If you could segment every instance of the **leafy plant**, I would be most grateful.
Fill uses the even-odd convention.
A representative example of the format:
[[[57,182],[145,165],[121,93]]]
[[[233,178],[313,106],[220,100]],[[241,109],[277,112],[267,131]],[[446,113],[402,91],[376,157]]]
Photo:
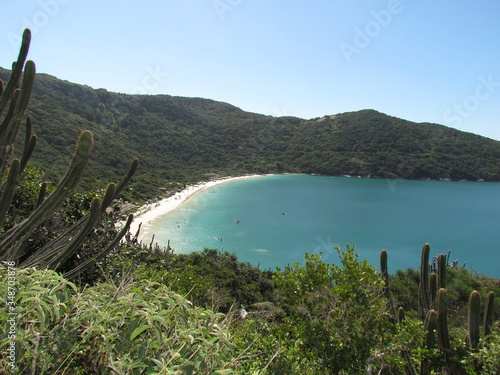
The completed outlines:
[[[131,374],[160,373],[167,374],[214,373],[223,369],[235,352],[231,340],[231,335],[224,326],[222,314],[216,314],[209,310],[195,307],[184,298],[174,293],[167,287],[147,280],[135,281],[124,278],[120,284],[102,283],[80,292],[75,285],[54,271],[46,270],[23,269],[16,272],[16,320],[18,324],[16,332],[16,363],[20,372],[24,374],[95,374]],[[5,330],[7,317],[4,313],[0,318],[0,349],[4,354],[11,342]],[[2,291],[0,295],[0,311],[6,311],[7,274],[5,265],[0,265]],[[0,368],[6,368],[7,359],[0,356]]]

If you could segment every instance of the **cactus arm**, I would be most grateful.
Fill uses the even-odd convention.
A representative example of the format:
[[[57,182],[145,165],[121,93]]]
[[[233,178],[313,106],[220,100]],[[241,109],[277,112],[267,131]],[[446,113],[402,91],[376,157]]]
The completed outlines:
[[[388,254],[386,250],[385,249],[381,251],[380,256],[381,274],[384,281],[385,282],[384,291],[386,298],[389,298],[390,296],[389,284],[388,269],[387,263],[388,259]]]
[[[47,188],[48,186],[47,182],[42,182],[40,186],[40,189],[37,198],[36,205],[35,203],[34,209],[38,208],[43,202],[45,198],[47,192]]]
[[[427,312],[424,324],[425,331],[424,346],[427,350],[431,350],[436,348],[436,335],[435,333],[437,329],[437,312],[431,309]],[[422,358],[420,364],[420,375],[430,375],[432,367],[430,362],[426,358]]]
[[[438,288],[442,289],[446,287],[446,255],[441,253],[438,257]]]
[[[436,346],[436,339],[435,332],[437,329],[437,312],[434,310],[429,310],[426,316],[425,323],[424,321],[424,326],[426,331],[425,340],[425,347],[428,349],[434,349]]]
[[[34,253],[20,265],[20,267],[27,268],[35,266],[45,268],[56,269],[58,265],[68,259],[69,257],[83,241],[94,225],[99,217],[100,205],[100,201],[98,198],[94,198],[91,203],[89,215],[85,216],[83,221],[84,225],[82,229],[78,232],[73,234],[68,234],[68,231],[59,236],[54,240],[45,245],[44,248]]]
[[[23,154],[21,158],[21,173],[25,168],[33,152],[37,142],[37,138],[36,136],[32,134],[31,128],[31,119],[28,117],[26,120],[26,134],[24,147],[23,152]]]
[[[2,177],[5,176],[8,167],[9,161],[13,153],[14,149],[13,145],[7,142],[8,134],[15,107],[15,102],[16,102],[20,92],[20,90],[16,90],[12,98],[11,105],[8,113],[3,122],[0,126],[0,190],[2,185]]]
[[[57,269],[65,261],[75,252],[89,233],[107,206],[111,203],[115,190],[115,184],[109,183],[102,202],[96,198],[93,199],[90,206],[90,212],[69,228],[62,234],[44,246],[44,248],[30,256],[30,258],[23,262],[21,266],[26,267],[31,267],[36,265],[53,269]]]
[[[468,341],[471,348],[476,349],[479,342],[480,330],[480,294],[477,290],[470,293],[469,301],[468,324]]]
[[[447,293],[446,289],[440,288],[437,292],[437,314],[438,323],[437,327],[438,335],[439,347],[443,352],[447,353],[451,353],[451,348],[448,329],[447,314],[447,306],[448,302]]]
[[[135,158],[134,158],[131,163],[129,169],[127,173],[120,183],[116,186],[114,198],[116,198],[118,195],[128,183],[135,173],[137,169],[139,161],[139,159]]]
[[[0,180],[5,173],[8,162],[13,153],[14,146],[13,145],[18,134],[22,120],[26,110],[33,87],[35,72],[35,64],[31,61],[26,62],[26,69],[23,82],[22,89],[15,89],[11,95],[2,95],[2,100],[5,96],[6,100],[12,99],[9,111],[0,128]]]
[[[8,124],[4,130],[5,134],[5,138],[2,142],[8,145],[13,145],[16,139],[24,116],[32,93],[35,75],[35,64],[31,61],[27,61],[23,82],[20,92],[16,90],[19,94],[15,104],[14,112]]]
[[[2,137],[2,139],[6,137],[6,134],[9,128],[9,126],[14,116],[14,114],[16,107],[17,101],[19,98],[20,93],[20,89],[16,89],[11,96],[10,102],[9,109],[2,122],[0,126],[0,134]]]
[[[13,92],[16,88],[21,77],[22,69],[26,60],[28,53],[30,43],[31,39],[31,33],[29,29],[25,29],[23,33],[22,42],[20,50],[17,61],[13,67],[11,76],[7,85],[4,89],[1,97],[0,98],[0,113],[2,113],[8,103],[9,97]]]
[[[485,311],[484,326],[484,337],[488,336],[491,332],[492,321],[493,313],[494,298],[495,296],[494,292],[489,292],[487,299]]]
[[[390,313],[393,319],[396,319],[397,317],[396,311],[390,295],[389,277],[388,268],[388,253],[385,249],[381,251],[380,256],[381,274],[384,281],[384,294],[387,300],[387,306]]]
[[[103,249],[97,254],[80,265],[65,273],[64,277],[71,279],[86,271],[89,268],[97,261],[109,253],[119,242],[125,235],[128,231],[133,220],[133,216],[134,215],[130,214],[125,225],[119,233],[111,243]]]
[[[49,250],[52,259],[50,261],[47,265],[48,268],[53,269],[57,269],[74,254],[85,238],[90,232],[94,226],[100,216],[101,202],[98,198],[94,198],[91,203],[90,213],[89,213],[86,224],[83,228],[78,234],[69,244],[58,251]]]
[[[429,285],[431,302],[431,308],[436,309],[436,305],[438,286],[438,276],[435,272],[430,275],[429,281]]]
[[[19,159],[13,159],[11,164],[10,169],[4,190],[1,192],[0,203],[0,227],[4,226],[3,225],[13,197],[19,182],[20,170],[20,166],[21,164]]]
[[[65,176],[59,184],[54,192],[25,220],[17,226],[8,231],[2,240],[0,240],[0,257],[7,259],[17,259],[22,255],[20,251],[22,244],[35,229],[49,216],[56,210],[73,191],[81,177],[88,160],[93,144],[93,138],[91,132],[87,131],[83,131],[80,135],[71,164]]]
[[[419,294],[420,309],[421,319],[424,320],[427,313],[431,308],[431,300],[429,282],[429,262],[430,246],[427,242],[422,248],[421,261],[420,271]]]

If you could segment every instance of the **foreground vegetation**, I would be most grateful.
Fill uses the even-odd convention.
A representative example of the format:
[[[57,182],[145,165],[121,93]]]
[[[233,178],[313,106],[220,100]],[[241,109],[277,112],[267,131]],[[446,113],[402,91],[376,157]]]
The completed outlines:
[[[438,373],[447,367],[450,357],[439,345],[428,347],[426,341],[427,331],[418,317],[419,312],[408,305],[405,309],[405,319],[392,316],[384,290],[386,283],[376,269],[358,258],[351,246],[339,251],[339,265],[323,263],[319,255],[307,255],[303,265],[297,264],[275,272],[263,272],[247,264],[238,262],[233,255],[209,250],[188,255],[175,255],[167,250],[152,249],[129,242],[103,261],[98,279],[93,286],[74,283],[51,270],[19,269],[15,272],[16,365],[22,374],[212,374],[362,374],[366,373],[399,374],[409,371],[408,358],[416,373],[425,373],[423,363]],[[490,334],[480,339],[475,349],[468,342],[467,324],[462,311],[468,309],[468,294],[462,294],[462,289],[477,289],[485,302],[488,290],[500,291],[500,280],[477,278],[464,270],[448,269],[449,287],[448,318],[455,373],[470,374],[495,374],[500,370],[500,312],[497,305],[493,313],[494,323]],[[8,369],[7,352],[11,341],[8,337],[8,265],[3,263],[0,270],[2,290],[0,323],[1,351],[0,368]],[[391,276],[392,298],[397,301],[418,299],[411,290],[415,283],[413,269]]]
[[[127,230],[131,216],[122,230],[115,229],[117,201],[138,166],[135,158],[120,184],[109,183],[104,190],[81,193],[73,193],[84,172],[93,145],[93,134],[89,131],[81,132],[66,175],[54,186],[42,180],[42,173],[28,164],[38,139],[32,132],[31,119],[25,115],[33,87],[35,67],[31,61],[25,62],[31,33],[25,31],[20,55],[7,85],[0,84],[0,258],[0,336],[0,373],[47,374],[394,374],[408,373],[491,374],[500,372],[500,310],[492,303],[500,288],[500,280],[480,278],[450,266],[444,255],[439,255],[437,272],[428,268],[430,246],[424,244],[420,270],[399,271],[390,277],[387,251],[381,251],[380,271],[358,257],[352,245],[338,250],[339,264],[323,263],[320,254],[306,254],[305,262],[274,271],[264,271],[237,260],[235,255],[211,250],[185,255],[175,255],[172,250],[139,244]],[[13,147],[24,123],[24,140],[18,158]],[[24,78],[19,86],[23,68]]]

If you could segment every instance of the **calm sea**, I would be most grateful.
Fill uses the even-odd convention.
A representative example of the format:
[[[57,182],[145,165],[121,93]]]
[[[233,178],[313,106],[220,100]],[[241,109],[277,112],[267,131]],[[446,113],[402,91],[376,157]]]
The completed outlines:
[[[359,256],[378,268],[380,251],[385,248],[389,253],[389,269],[392,274],[398,269],[419,268],[421,247],[427,242],[431,244],[431,256],[451,251],[451,259],[480,274],[500,278],[500,184],[477,182],[413,181],[332,177],[301,175],[278,175],[227,182],[200,192],[171,213],[154,221],[152,226],[156,242],[166,247],[168,240],[176,253],[186,253],[212,247],[237,254],[238,258],[264,269],[272,269],[303,261],[304,253],[323,252],[323,261],[334,263],[338,261],[336,246],[355,245]]]

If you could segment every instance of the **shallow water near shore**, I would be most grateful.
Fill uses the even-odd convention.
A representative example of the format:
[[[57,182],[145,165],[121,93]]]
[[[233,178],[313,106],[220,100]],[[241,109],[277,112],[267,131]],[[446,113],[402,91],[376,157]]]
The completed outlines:
[[[264,269],[272,269],[303,261],[305,252],[323,252],[322,260],[333,263],[339,262],[335,246],[344,247],[347,243],[355,245],[360,257],[378,267],[380,250],[389,250],[389,271],[419,267],[421,247],[427,242],[431,244],[431,256],[451,251],[450,261],[457,259],[461,267],[465,261],[467,269],[489,276],[500,278],[500,184],[495,183],[369,179],[298,175],[277,175],[226,182],[199,192],[175,210],[151,222],[150,233],[155,233],[155,241],[165,247],[170,239],[170,245],[176,253],[187,253],[205,248],[215,248],[237,254],[240,261],[245,261]]]

